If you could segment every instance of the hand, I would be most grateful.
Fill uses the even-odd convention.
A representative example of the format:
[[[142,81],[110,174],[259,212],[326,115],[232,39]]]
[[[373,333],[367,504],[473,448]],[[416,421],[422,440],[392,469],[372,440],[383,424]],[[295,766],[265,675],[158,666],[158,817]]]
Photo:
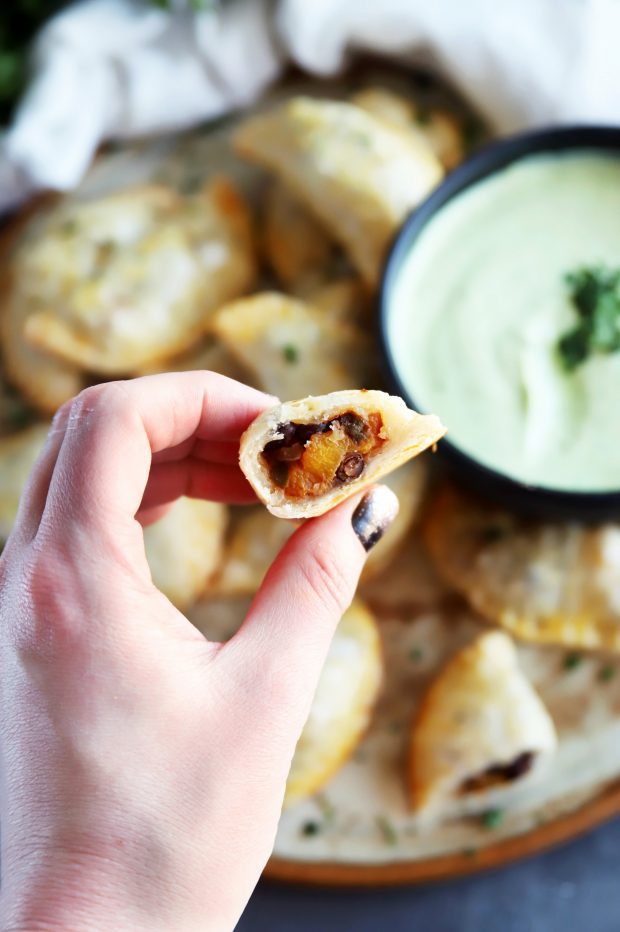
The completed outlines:
[[[353,596],[368,545],[395,514],[398,503],[383,486],[301,526],[274,563],[238,634],[225,644],[210,643],[153,587],[145,557],[141,523],[181,495],[228,501],[251,501],[252,493],[237,465],[238,438],[250,421],[275,400],[216,374],[194,372],[91,387],[59,411],[23,498],[17,521],[0,563],[0,700],[2,867],[1,927],[5,930],[175,930],[224,930],[233,928],[271,851],[288,769],[335,626]]]

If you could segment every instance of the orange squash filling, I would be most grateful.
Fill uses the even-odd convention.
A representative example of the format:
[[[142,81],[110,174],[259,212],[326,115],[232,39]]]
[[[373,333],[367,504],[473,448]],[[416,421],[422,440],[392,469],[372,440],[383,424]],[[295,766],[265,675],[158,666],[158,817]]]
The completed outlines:
[[[381,448],[386,440],[382,417],[378,412],[363,416],[353,411],[347,411],[328,421],[310,424],[286,423],[277,426],[277,438],[265,446],[262,456],[273,482],[280,487],[289,498],[298,499],[320,496],[332,488],[358,479],[364,472],[369,461]]]

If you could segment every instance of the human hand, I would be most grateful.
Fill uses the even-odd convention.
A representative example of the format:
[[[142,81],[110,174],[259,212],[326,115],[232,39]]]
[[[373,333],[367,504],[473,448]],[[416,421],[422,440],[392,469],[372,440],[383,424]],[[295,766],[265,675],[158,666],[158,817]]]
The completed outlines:
[[[59,411],[23,497],[16,525],[0,562],[0,716],[2,855],[1,927],[5,930],[224,930],[233,928],[271,851],[290,763],[335,626],[353,595],[368,546],[396,516],[394,495],[382,486],[300,527],[274,563],[239,632],[226,644],[209,643],[151,583],[140,526],[181,494],[224,501],[250,501],[253,495],[236,464],[241,431],[274,399],[213,373],[190,372],[91,387]]]

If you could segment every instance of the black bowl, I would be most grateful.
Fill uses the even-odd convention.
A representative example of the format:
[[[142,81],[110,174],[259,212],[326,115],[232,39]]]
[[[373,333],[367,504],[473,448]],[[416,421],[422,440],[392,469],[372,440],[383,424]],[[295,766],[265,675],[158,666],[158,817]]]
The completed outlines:
[[[421,410],[401,379],[394,358],[388,335],[388,320],[392,288],[402,264],[424,227],[447,202],[465,189],[527,155],[576,149],[612,152],[620,156],[620,128],[601,126],[573,126],[519,134],[488,145],[457,168],[407,219],[397,234],[386,261],[379,294],[379,336],[384,358],[387,379],[392,389],[416,410]],[[620,485],[617,491],[592,492],[559,490],[527,484],[486,466],[446,438],[439,443],[439,450],[458,481],[478,493],[528,517],[541,517],[560,520],[601,521],[620,516]]]

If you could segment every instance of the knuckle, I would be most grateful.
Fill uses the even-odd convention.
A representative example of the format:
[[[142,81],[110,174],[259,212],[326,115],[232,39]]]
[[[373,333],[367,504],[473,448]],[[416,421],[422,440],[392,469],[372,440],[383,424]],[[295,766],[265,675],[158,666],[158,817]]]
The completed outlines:
[[[342,563],[341,556],[333,544],[325,540],[316,540],[313,544],[306,560],[302,561],[301,568],[307,583],[322,607],[330,615],[342,615],[350,603],[353,594],[351,584],[342,569]]]

